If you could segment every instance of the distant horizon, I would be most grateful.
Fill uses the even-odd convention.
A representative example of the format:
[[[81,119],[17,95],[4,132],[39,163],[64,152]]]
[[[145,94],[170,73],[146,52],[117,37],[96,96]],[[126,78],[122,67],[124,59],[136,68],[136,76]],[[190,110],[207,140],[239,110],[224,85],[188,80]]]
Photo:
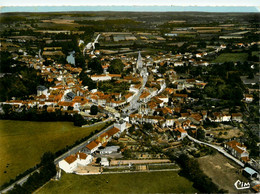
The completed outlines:
[[[107,11],[116,12],[202,12],[223,13],[260,13],[260,8],[253,6],[163,6],[159,5],[151,6],[140,6],[135,5],[131,6],[127,5],[120,6],[116,5],[107,6],[103,6],[98,6],[0,6],[0,13],[7,13],[20,12],[18,13],[27,12],[35,13],[39,12],[43,13],[60,12],[103,12]]]

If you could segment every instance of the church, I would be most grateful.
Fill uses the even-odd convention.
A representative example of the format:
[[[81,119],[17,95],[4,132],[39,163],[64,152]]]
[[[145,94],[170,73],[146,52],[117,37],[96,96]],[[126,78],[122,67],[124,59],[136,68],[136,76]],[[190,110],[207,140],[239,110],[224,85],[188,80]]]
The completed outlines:
[[[142,57],[141,56],[141,52],[139,51],[138,59],[137,60],[136,69],[140,71],[143,67]]]
[[[143,61],[142,60],[141,52],[139,50],[138,59],[137,57],[136,67],[134,69],[134,73],[140,74],[143,78],[145,75],[146,73],[147,75],[147,70],[145,66],[144,65]]]

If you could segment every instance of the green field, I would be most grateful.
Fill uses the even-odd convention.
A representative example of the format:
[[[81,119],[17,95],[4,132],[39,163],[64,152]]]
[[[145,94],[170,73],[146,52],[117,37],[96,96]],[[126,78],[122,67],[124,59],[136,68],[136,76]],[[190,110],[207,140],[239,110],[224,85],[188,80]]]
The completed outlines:
[[[219,55],[216,59],[211,62],[216,63],[232,62],[239,62],[237,61],[243,62],[247,60],[248,54],[246,53],[223,53]]]
[[[97,129],[101,129],[105,124],[101,124],[95,127],[89,128],[90,127],[83,128],[74,126],[73,123],[67,122],[40,122],[20,121],[0,120],[0,148],[1,162],[0,169],[0,185],[14,178],[19,174],[32,167],[36,164],[40,162],[40,159],[43,154],[48,151],[56,152],[56,151],[60,150],[68,145],[72,145],[76,141],[88,135],[93,131]]]
[[[252,54],[253,56],[257,56],[260,57],[260,51],[253,51]]]
[[[164,172],[146,172],[123,174],[116,174],[90,175],[84,176],[72,174],[67,174],[63,173],[60,181],[53,182],[55,181],[50,182],[42,188],[35,193],[41,194],[60,193],[78,193],[76,194],[83,193],[143,193],[194,193],[198,191],[192,187],[192,183],[183,177],[179,176],[178,172],[172,171],[166,171]]]

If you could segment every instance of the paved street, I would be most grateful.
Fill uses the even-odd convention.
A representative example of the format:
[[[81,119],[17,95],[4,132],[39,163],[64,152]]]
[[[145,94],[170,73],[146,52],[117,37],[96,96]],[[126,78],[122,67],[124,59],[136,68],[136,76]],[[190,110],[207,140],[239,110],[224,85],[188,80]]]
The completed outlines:
[[[221,153],[235,162],[241,166],[244,167],[244,163],[243,163],[239,160],[231,155],[225,151],[223,147],[218,146],[214,145],[204,142],[198,140],[188,135],[187,136],[188,138],[193,141],[197,143],[206,145],[215,149]]]

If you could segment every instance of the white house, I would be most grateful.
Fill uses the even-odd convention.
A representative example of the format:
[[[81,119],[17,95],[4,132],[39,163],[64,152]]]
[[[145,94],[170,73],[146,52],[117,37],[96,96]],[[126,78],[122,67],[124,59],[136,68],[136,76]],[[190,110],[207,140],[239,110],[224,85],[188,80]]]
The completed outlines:
[[[98,148],[99,147],[101,146],[101,143],[97,141],[94,141],[90,142],[87,146],[86,144],[87,151],[89,151],[91,153],[95,152]]]
[[[176,61],[178,62],[174,62],[174,66],[176,67],[177,66],[183,66],[184,64],[184,62],[182,61]]]
[[[141,99],[139,100],[145,103],[147,103],[149,100],[151,96],[152,95],[148,92],[145,92],[145,91],[140,95],[139,99]]]
[[[187,131],[180,127],[176,128],[173,130],[176,131],[178,135],[177,137],[179,141],[180,140],[181,140],[187,136]]]
[[[104,158],[102,157],[100,162],[101,166],[109,166],[109,162],[107,158]]]
[[[128,104],[135,96],[134,94],[136,94],[131,92],[130,92],[128,93],[125,95],[124,94],[124,98]]]
[[[246,162],[247,161],[249,160],[249,154],[246,149],[246,146],[245,146],[241,144],[235,140],[228,142],[224,144],[224,147],[230,151],[232,155]]]
[[[169,99],[168,97],[162,94],[157,97],[165,103],[168,103]]]
[[[67,173],[71,173],[76,169],[77,165],[77,157],[75,155],[71,155],[67,157],[63,160],[59,162],[59,167]]]
[[[232,121],[242,122],[243,120],[243,115],[240,113],[232,113]]]
[[[126,122],[122,120],[121,119],[118,123],[114,123],[114,127],[119,129],[120,131],[120,133],[124,131],[126,128]]]
[[[37,86],[37,96],[43,95],[47,96],[48,93],[48,89],[44,86]]]
[[[166,119],[165,124],[165,126],[169,127],[174,125],[174,119]]]
[[[228,113],[222,113],[222,120],[223,122],[227,122],[231,121],[231,115]]]
[[[164,120],[164,117],[158,116],[143,116],[143,122],[154,124],[161,122],[165,121]]]
[[[101,75],[92,75],[91,78],[93,81],[107,81],[112,79],[109,75],[103,74]]]
[[[137,84],[131,84],[129,90],[131,92],[138,93],[140,88],[141,88],[141,84],[135,85]]]
[[[86,166],[87,165],[91,163],[93,159],[93,156],[92,155],[81,152],[77,154],[77,161],[78,165]]]
[[[253,101],[253,95],[247,94],[245,94],[245,98],[244,96],[245,102],[250,103]]]
[[[59,167],[67,173],[73,173],[79,164],[80,165],[85,166],[92,162],[93,157],[84,153],[78,153],[74,155],[71,155],[67,157],[63,160],[59,162]]]

